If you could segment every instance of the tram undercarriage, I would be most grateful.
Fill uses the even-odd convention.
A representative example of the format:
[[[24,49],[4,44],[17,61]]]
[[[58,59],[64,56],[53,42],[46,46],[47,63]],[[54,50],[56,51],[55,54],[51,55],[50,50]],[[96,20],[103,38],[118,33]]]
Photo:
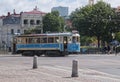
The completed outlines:
[[[35,55],[40,56],[44,56],[53,57],[57,57],[60,56],[58,57],[62,56],[66,56],[70,54],[66,51],[61,52],[58,50],[51,50],[39,51],[35,50],[37,51],[29,50],[31,51],[20,51],[22,52],[22,56],[33,56]]]

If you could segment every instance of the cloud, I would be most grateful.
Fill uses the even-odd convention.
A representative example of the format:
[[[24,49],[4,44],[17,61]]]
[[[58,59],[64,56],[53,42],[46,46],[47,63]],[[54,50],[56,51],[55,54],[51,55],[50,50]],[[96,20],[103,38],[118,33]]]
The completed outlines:
[[[71,12],[72,11],[76,8],[78,7],[79,3],[78,4],[77,0],[0,0],[0,9],[1,7],[0,11],[0,15],[5,15],[8,13],[6,12],[11,12],[12,14],[14,8],[18,14],[19,13],[22,11],[28,11],[32,10],[36,5],[39,9],[40,10],[44,12],[51,12],[51,8],[53,7],[60,6],[64,6],[69,7],[69,11]]]
[[[16,13],[20,13],[22,11],[30,11],[36,6],[38,7],[40,11],[47,12],[51,12],[51,8],[53,7],[62,6],[69,7],[69,13],[75,10],[75,9],[85,5],[88,4],[88,0],[0,0],[0,16],[2,15],[6,15],[8,11],[9,12],[10,12],[12,13],[15,8],[16,12]],[[119,6],[120,2],[120,0],[103,0],[106,2],[111,4],[113,6],[111,7],[115,7]]]

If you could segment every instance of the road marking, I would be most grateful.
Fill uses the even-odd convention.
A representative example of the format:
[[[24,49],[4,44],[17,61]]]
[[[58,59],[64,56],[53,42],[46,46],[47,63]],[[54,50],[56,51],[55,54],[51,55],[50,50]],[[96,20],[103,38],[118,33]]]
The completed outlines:
[[[37,70],[29,70],[32,71],[34,73],[38,73],[49,76],[50,77],[60,78],[58,80],[60,79],[64,81],[68,80],[66,81],[69,82],[67,81],[71,82],[78,82],[78,80],[65,78],[64,80],[63,77],[57,75],[49,74],[51,73],[41,72]],[[52,68],[48,66],[49,67],[45,66],[41,66],[47,68],[51,68],[52,70]],[[43,78],[41,79],[45,79],[47,78]],[[57,82],[55,81],[51,80],[54,82]],[[80,80],[79,82],[81,82]]]
[[[90,77],[94,77],[100,79],[101,78],[113,80],[118,81],[120,81],[120,79],[117,78],[120,78],[119,76],[106,73],[94,70],[86,68],[84,69],[79,69],[78,72],[79,70],[79,75]],[[55,67],[51,66],[41,66],[44,68],[52,69],[56,70],[60,70],[63,71],[61,70],[71,73],[71,69],[72,71],[71,67],[59,66],[53,66]]]

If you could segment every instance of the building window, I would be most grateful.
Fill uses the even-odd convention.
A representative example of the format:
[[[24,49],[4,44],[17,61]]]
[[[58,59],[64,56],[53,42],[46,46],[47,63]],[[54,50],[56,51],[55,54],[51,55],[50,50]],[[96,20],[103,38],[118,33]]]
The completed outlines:
[[[19,30],[18,28],[17,33],[20,33],[20,29]]]
[[[40,20],[37,20],[36,23],[38,25],[40,25]]]
[[[14,29],[11,29],[11,34],[14,34]]]
[[[24,30],[24,33],[27,33],[27,30]]]
[[[34,20],[30,20],[30,25],[34,25]]]
[[[25,26],[27,23],[28,25],[28,20],[26,18],[24,21]]]

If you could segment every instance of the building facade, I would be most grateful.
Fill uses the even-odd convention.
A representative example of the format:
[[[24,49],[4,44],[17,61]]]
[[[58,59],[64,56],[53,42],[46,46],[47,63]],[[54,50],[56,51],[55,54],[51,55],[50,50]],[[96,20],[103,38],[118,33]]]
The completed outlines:
[[[38,10],[37,6],[36,8],[35,8],[31,11],[27,12],[23,12],[21,15],[21,26],[25,32],[26,29],[37,27],[35,26],[41,26],[42,24],[42,19],[44,15],[45,17],[46,13],[39,11]],[[43,30],[41,27],[41,32],[42,34]]]
[[[40,26],[41,28],[42,23],[42,19],[44,15],[45,17],[46,13],[39,11],[37,7],[35,7],[32,11],[24,12],[19,13],[21,14],[16,14],[14,9],[13,14],[10,14],[10,12],[8,12],[7,16],[0,16],[0,47],[3,47],[1,48],[5,47],[7,48],[13,46],[11,45],[12,43],[12,39],[14,35],[19,34],[24,34],[25,31],[29,29],[34,28],[37,26]],[[40,30],[42,34],[43,29],[42,31],[42,28]]]
[[[68,7],[57,6],[59,7],[54,7],[50,10],[53,11],[58,11],[61,17],[62,16],[63,17],[68,16]]]

